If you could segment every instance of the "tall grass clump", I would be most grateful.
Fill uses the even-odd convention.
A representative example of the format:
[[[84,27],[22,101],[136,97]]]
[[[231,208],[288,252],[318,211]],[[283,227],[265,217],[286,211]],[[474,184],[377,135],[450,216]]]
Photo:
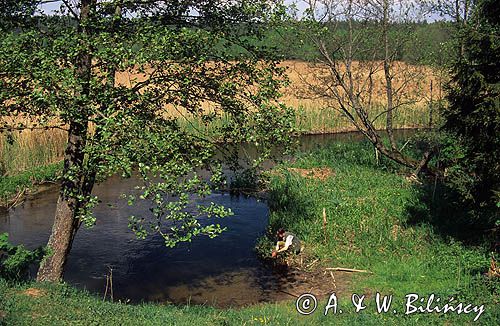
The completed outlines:
[[[356,131],[355,127],[347,117],[335,109],[327,107],[322,107],[320,103],[309,103],[304,100],[290,100],[287,104],[292,106],[295,110],[296,114],[296,124],[299,130],[305,133],[332,133],[339,132]],[[394,114],[393,127],[397,129],[424,128],[428,126],[429,120],[429,111],[427,106],[406,106]],[[382,130],[386,128],[384,117],[382,116],[374,122],[375,129]],[[375,116],[385,111],[384,106],[378,105],[371,110],[370,115]]]
[[[64,151],[67,139],[66,131],[57,129],[51,130],[28,130],[20,132],[18,131],[7,134],[0,134],[0,164],[2,175],[15,175],[31,169],[55,163],[61,161],[64,156]]]

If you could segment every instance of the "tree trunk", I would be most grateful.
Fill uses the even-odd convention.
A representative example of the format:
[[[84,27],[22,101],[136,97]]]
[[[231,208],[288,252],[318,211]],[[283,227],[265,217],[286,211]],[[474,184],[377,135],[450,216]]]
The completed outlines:
[[[394,111],[393,96],[392,80],[391,69],[391,60],[389,50],[389,7],[390,5],[388,0],[385,0],[383,4],[383,28],[384,50],[384,74],[386,82],[387,113],[386,114],[386,129],[390,143],[392,151],[397,151],[396,143],[393,131],[393,109]]]
[[[85,138],[87,131],[87,124],[73,123],[70,127],[63,174],[66,178],[62,183],[60,192],[57,204],[54,222],[51,234],[47,245],[49,252],[40,265],[37,276],[37,281],[44,281],[57,282],[61,280],[63,276],[64,267],[75,236],[80,223],[75,215],[79,206],[77,195],[82,193],[82,175],[84,156],[83,149],[85,145]],[[69,177],[70,171],[77,171],[76,175]]]
[[[53,228],[47,245],[48,253],[41,262],[36,281],[44,281],[57,282],[62,279],[67,258],[80,223],[76,216],[77,210],[85,204],[77,199],[79,195],[88,196],[93,188],[93,178],[90,185],[88,178],[84,174],[84,151],[88,128],[88,112],[85,98],[90,94],[91,62],[90,49],[86,48],[78,57],[76,76],[81,84],[81,91],[77,96],[80,100],[77,105],[80,109],[78,117],[73,117],[69,127],[68,142],[65,153],[63,179],[57,203]],[[90,35],[88,23],[91,7],[96,5],[96,0],[82,0],[81,4],[79,26],[78,31],[83,35]]]
[[[353,31],[354,16],[352,12],[354,1],[349,0],[343,14],[346,18],[348,31],[346,43],[337,47],[331,55],[325,42],[321,39],[315,42],[318,46],[320,53],[328,67],[332,83],[324,88],[322,94],[317,85],[311,85],[311,90],[318,95],[336,100],[339,110],[375,147],[376,155],[380,154],[415,171],[416,175],[422,171],[431,173],[435,173],[429,169],[428,164],[434,153],[434,149],[430,149],[425,152],[420,160],[415,160],[411,156],[402,154],[402,149],[398,149],[394,133],[394,114],[399,102],[398,98],[402,88],[395,88],[393,84],[394,79],[392,63],[394,59],[391,53],[391,44],[389,36],[391,24],[391,1],[387,0],[371,1],[367,2],[370,6],[374,6],[381,15],[377,24],[382,29],[383,55],[383,69],[385,85],[386,110],[371,120],[369,114],[372,107],[373,84],[374,86],[373,76],[379,71],[378,64],[375,59],[378,55],[379,45],[374,49],[372,65],[368,71],[368,88],[367,101],[363,100],[362,94],[365,90],[365,84],[352,76],[363,76],[361,65],[353,66],[354,50],[356,42]],[[385,145],[380,132],[375,128],[375,121],[382,114],[386,115],[385,129],[388,135],[390,145]],[[314,4],[310,1],[309,8],[314,12]],[[339,62],[343,61],[344,67],[340,68]],[[324,22],[320,22],[321,26],[326,26]],[[328,23],[338,23],[333,20]],[[408,80],[403,81],[404,85]]]
[[[74,218],[75,212],[75,200],[68,198],[62,194],[62,189],[58,200],[52,232],[48,242],[49,254],[41,263],[37,276],[37,281],[40,282],[44,281],[55,282],[62,280],[65,265],[78,225],[78,220]]]

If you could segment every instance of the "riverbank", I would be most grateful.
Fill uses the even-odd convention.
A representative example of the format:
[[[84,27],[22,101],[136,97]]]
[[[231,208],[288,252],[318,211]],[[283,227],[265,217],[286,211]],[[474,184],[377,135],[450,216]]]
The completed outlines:
[[[8,168],[13,172],[0,176],[0,209],[7,209],[21,203],[26,197],[26,195],[35,193],[44,188],[43,184],[53,184],[58,178],[62,172],[62,158],[58,156],[54,157],[55,163],[47,163],[51,160],[46,161],[34,160],[28,160],[28,165],[20,165],[13,161],[13,165],[22,170],[17,170],[12,167]],[[331,137],[339,140],[358,141],[364,139],[364,136],[358,131],[351,129],[345,129],[347,130],[334,132],[312,131],[306,131],[301,133],[302,137],[319,136]],[[47,154],[44,155],[40,154],[46,150],[42,148],[47,145],[45,143],[39,147],[34,146],[31,152],[27,152],[22,154],[33,153],[37,157],[51,157]],[[415,127],[413,128],[404,128],[395,130],[396,133],[412,133],[427,129]],[[305,140],[306,148],[312,145]],[[63,147],[63,143],[57,145]],[[382,135],[385,132],[381,131]]]
[[[500,315],[495,309],[499,302],[499,279],[489,280],[485,275],[490,265],[489,247],[492,239],[476,237],[472,242],[473,227],[460,218],[460,208],[447,200],[446,189],[438,185],[422,183],[407,177],[407,171],[383,158],[378,166],[371,147],[367,142],[350,143],[339,143],[304,154],[295,161],[292,168],[285,166],[272,178],[270,201],[271,208],[270,225],[271,231],[283,227],[303,239],[309,248],[309,254],[319,260],[324,268],[339,267],[368,271],[372,274],[354,274],[351,291],[373,298],[377,292],[394,295],[395,305],[402,308],[406,294],[412,293],[428,297],[432,294],[444,301],[453,296],[455,302],[463,302],[480,305],[485,304],[484,322],[490,318],[492,324],[498,323]],[[403,317],[397,313],[384,316],[395,323],[410,323],[418,321],[466,323],[472,319],[464,315],[423,314]]]
[[[446,212],[448,220],[453,218],[454,211],[447,208],[439,188],[434,192],[434,200],[427,199],[428,189],[406,177],[404,172],[389,162],[376,163],[372,148],[366,143],[352,144],[339,143],[298,156],[293,165],[278,166],[270,176],[269,190],[270,220],[270,235],[279,227],[284,227],[304,240],[309,259],[317,261],[316,269],[339,267],[367,270],[373,274],[357,273],[353,275],[349,291],[340,293],[339,306],[343,313],[323,315],[327,298],[318,298],[318,309],[309,316],[302,316],[296,310],[294,300],[271,304],[261,304],[244,308],[223,310],[202,306],[179,306],[152,304],[133,305],[122,303],[104,302],[99,298],[65,285],[58,286],[41,284],[10,285],[0,281],[0,323],[21,325],[86,324],[211,325],[296,325],[332,323],[345,324],[383,324],[405,325],[428,324],[470,324],[479,312],[461,313],[413,313],[406,315],[406,295],[414,293],[423,297],[426,305],[431,294],[440,298],[441,304],[432,303],[432,307],[443,306],[452,296],[455,301],[485,307],[478,320],[479,324],[494,325],[500,320],[498,309],[498,281],[489,281],[484,274],[488,269],[489,261],[486,244],[466,245],[459,239],[445,232],[437,223],[439,212]],[[391,308],[387,313],[377,313],[374,301],[377,293],[394,296]],[[353,292],[365,296],[366,309],[355,314],[351,298]]]
[[[62,162],[58,162],[33,168],[21,173],[9,176],[4,176],[0,177],[0,208],[8,209],[9,208],[15,206],[24,200],[25,196],[29,194],[40,190],[42,185],[48,183],[53,183],[56,181],[62,170]]]

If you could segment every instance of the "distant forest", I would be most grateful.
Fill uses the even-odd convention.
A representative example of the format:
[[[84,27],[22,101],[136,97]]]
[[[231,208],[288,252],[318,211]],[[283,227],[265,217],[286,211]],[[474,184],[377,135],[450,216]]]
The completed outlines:
[[[214,56],[231,59],[241,56],[270,56],[282,60],[292,60],[313,61],[320,58],[317,45],[312,42],[314,30],[306,22],[288,21],[275,26],[262,26],[258,24],[246,25],[235,25],[234,31],[240,31],[241,38],[235,41],[234,34],[229,42],[219,40],[219,44],[212,44],[215,51]],[[402,61],[412,64],[437,65],[441,66],[449,60],[452,56],[450,52],[453,32],[453,23],[445,21],[432,22],[396,23],[392,25],[390,35],[391,48],[398,49],[392,55],[392,61]],[[354,22],[353,28],[357,46],[354,53],[354,58],[358,60],[383,60],[383,50],[380,27],[374,24],[368,23]],[[331,35],[328,39],[332,41],[327,45],[333,49],[346,40],[348,32],[347,22],[340,21],[334,26],[324,26]],[[168,23],[173,29],[188,28],[205,29],[202,23],[176,17]],[[76,23],[70,18],[53,16],[52,19],[46,20],[45,24],[51,24],[60,25],[61,30]],[[131,20],[128,24],[156,24],[161,22],[141,20]],[[141,45],[134,45],[135,49],[140,50]],[[248,33],[248,29],[252,29],[253,33]],[[251,34],[251,37],[245,36]]]
[[[450,44],[453,27],[449,22],[440,21],[429,23],[393,24],[390,35],[390,41],[398,51],[393,54],[392,59],[396,61],[402,61],[413,64],[442,65],[449,58]],[[247,40],[255,45],[273,49],[275,55],[282,59],[312,61],[320,57],[317,46],[312,42],[310,28],[303,23],[294,23],[266,29],[259,40]],[[358,45],[355,50],[355,59],[360,60],[381,60],[383,56],[383,49],[380,32],[377,26],[359,23],[353,26]],[[339,22],[337,25],[328,29],[332,35],[330,47],[334,48],[336,43],[341,43],[347,36],[348,30],[346,22]],[[240,54],[244,51],[234,45],[229,51],[234,55]]]

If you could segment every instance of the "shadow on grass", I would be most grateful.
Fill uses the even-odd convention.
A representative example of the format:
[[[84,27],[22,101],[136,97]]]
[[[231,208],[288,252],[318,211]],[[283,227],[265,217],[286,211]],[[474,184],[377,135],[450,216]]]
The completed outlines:
[[[270,210],[273,214],[269,222],[269,230],[274,233],[280,228],[285,228],[286,230],[290,230],[301,220],[307,220],[313,217],[312,215],[314,210],[315,203],[313,198],[313,194],[306,194],[302,191],[304,180],[293,176],[293,175],[286,171],[284,174],[285,182],[277,182],[270,193],[268,203]]]
[[[466,245],[475,246],[492,244],[490,250],[495,250],[495,243],[498,243],[498,232],[495,232],[494,223],[494,211],[485,209],[479,212],[469,205],[460,201],[459,196],[451,189],[441,182],[433,182],[431,181],[418,186],[418,200],[412,205],[407,207],[409,218],[407,222],[410,225],[417,225],[428,224],[432,226],[437,234],[445,239],[450,237],[454,239],[462,242]]]

